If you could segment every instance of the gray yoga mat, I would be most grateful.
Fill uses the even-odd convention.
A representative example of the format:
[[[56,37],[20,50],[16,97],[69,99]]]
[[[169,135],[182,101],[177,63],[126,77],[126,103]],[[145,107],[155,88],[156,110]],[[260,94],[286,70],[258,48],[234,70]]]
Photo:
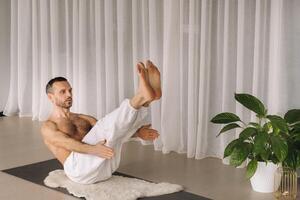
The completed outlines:
[[[55,159],[45,161],[31,164],[14,168],[4,170],[2,171],[9,174],[26,180],[46,187],[43,182],[43,180],[47,177],[49,172],[58,169],[62,169],[62,167],[60,163]],[[182,191],[180,192],[173,193],[171,194],[163,195],[152,197],[140,198],[140,200],[210,200],[207,198],[190,193],[188,192]],[[69,195],[71,195],[66,189],[62,188],[51,188],[51,189],[59,191]],[[115,172],[114,175],[119,175],[128,177],[137,178],[132,176],[117,172]],[[85,199],[83,198],[77,198],[80,199]]]

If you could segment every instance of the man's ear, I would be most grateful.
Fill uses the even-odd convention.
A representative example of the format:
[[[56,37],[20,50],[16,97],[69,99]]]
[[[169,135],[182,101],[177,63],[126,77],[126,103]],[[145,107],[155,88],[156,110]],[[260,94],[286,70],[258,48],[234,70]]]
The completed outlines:
[[[49,100],[53,103],[54,98],[52,93],[47,93],[47,96]]]

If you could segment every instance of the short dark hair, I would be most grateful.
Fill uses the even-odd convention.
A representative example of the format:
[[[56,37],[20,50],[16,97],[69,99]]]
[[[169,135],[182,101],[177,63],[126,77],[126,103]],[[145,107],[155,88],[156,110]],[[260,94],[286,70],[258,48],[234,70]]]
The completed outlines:
[[[52,88],[52,87],[55,82],[68,81],[66,78],[62,77],[56,77],[54,78],[53,78],[47,83],[46,88],[46,92],[47,94],[51,92]]]

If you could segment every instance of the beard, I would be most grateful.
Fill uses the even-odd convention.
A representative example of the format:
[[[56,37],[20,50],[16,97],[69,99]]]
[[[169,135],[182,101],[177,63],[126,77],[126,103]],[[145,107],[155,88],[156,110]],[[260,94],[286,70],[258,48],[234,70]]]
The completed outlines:
[[[69,109],[72,105],[72,99],[68,99],[64,101],[59,101],[55,104],[59,107],[63,107],[61,108]]]

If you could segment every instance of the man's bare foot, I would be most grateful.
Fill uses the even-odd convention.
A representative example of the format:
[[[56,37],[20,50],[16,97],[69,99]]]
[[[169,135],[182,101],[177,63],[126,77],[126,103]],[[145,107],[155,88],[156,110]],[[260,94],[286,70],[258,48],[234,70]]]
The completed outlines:
[[[157,67],[149,60],[147,60],[146,65],[149,78],[149,82],[154,91],[155,95],[155,99],[160,99],[162,95],[161,87],[160,74],[160,73]]]
[[[149,82],[147,75],[147,71],[143,63],[142,64],[141,62],[137,64],[137,69],[139,77],[139,81],[138,94],[142,97],[145,102],[144,103],[153,101],[156,97],[155,92],[152,88]]]

